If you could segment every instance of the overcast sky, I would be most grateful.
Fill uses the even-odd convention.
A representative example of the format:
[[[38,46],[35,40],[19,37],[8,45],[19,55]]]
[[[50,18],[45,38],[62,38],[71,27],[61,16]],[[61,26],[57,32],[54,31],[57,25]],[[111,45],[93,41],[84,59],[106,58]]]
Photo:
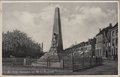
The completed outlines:
[[[43,42],[44,44],[44,51],[49,50],[51,44],[52,36],[53,23],[54,17],[55,7],[59,7],[60,8],[61,22],[62,31],[63,39],[63,45],[64,49],[69,47],[76,42],[78,43],[88,40],[89,38],[93,38],[99,31],[99,28],[103,28],[108,26],[109,24],[110,23],[115,24],[118,22],[117,3],[113,2],[108,2],[103,3],[97,2],[91,3],[93,2],[87,3],[88,2],[82,3],[84,2],[72,3],[51,3],[53,2],[47,3],[38,3],[34,2],[36,3],[3,3],[3,32],[10,31],[17,29],[24,32],[28,34],[28,36],[32,38],[35,41],[41,43]]]

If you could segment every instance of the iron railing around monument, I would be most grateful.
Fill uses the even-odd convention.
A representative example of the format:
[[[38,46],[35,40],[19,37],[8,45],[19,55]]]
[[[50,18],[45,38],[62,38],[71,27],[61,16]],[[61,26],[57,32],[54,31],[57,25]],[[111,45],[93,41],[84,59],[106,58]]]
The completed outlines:
[[[36,61],[38,59],[28,58],[2,58],[2,65],[5,66],[22,66],[31,65],[31,63]]]
[[[44,61],[39,61],[39,59],[22,58],[3,58],[2,61],[2,65],[5,66],[10,66],[10,67],[12,66],[17,67],[22,66],[26,67],[28,66],[33,68],[36,67],[41,67],[49,69],[50,68],[56,68],[65,69],[69,69],[74,71],[88,68],[100,65],[102,64],[102,57],[74,57],[76,56],[73,57],[65,58],[61,60],[50,60],[48,57],[48,60]]]
[[[75,71],[83,69],[91,68],[97,66],[102,65],[102,57],[82,57],[80,58],[73,58],[72,64],[72,68],[74,72]]]

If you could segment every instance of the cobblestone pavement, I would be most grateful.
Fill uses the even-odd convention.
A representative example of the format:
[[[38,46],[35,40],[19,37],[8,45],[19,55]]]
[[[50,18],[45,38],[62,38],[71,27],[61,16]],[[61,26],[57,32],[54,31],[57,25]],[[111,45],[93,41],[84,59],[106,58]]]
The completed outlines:
[[[81,70],[80,70],[73,72],[71,70],[67,70],[63,69],[65,70],[61,69],[51,69],[53,68],[50,69],[41,67],[37,68],[38,67],[33,68],[29,67],[16,67],[18,68],[15,67],[11,67],[13,68],[9,67],[4,67],[3,65],[3,74],[16,74],[14,75],[20,74],[18,75],[23,74],[30,74],[34,75],[32,74],[37,75],[42,75],[40,74],[45,75],[117,75],[118,69],[118,65],[116,61],[111,61],[107,60],[103,62],[103,65],[87,69]],[[28,71],[26,70],[31,70],[32,68],[32,71]],[[18,74],[17,70],[18,71],[20,72]],[[15,71],[16,69],[17,71]]]

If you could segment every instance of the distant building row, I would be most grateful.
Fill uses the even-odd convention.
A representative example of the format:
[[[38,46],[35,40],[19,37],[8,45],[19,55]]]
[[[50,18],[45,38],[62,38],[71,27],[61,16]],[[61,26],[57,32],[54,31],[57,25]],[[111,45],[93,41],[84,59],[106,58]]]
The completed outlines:
[[[101,56],[102,58],[113,59],[117,59],[118,57],[118,23],[116,23],[113,27],[111,23],[108,27],[102,29],[102,30],[100,29],[98,34],[92,39],[90,39],[86,42],[82,42],[69,48],[65,49],[65,52],[72,53],[79,52],[79,54],[86,56],[96,56],[100,57]]]

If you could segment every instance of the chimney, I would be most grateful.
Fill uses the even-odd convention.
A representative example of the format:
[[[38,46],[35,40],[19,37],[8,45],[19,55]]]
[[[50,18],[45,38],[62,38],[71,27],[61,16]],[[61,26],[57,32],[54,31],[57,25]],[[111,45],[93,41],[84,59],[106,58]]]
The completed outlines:
[[[42,41],[41,48],[42,53],[43,51],[43,43]]]
[[[75,45],[77,45],[77,42],[75,40]]]
[[[101,28],[100,27],[99,32],[101,32]]]
[[[112,27],[112,23],[109,23],[109,26]]]

